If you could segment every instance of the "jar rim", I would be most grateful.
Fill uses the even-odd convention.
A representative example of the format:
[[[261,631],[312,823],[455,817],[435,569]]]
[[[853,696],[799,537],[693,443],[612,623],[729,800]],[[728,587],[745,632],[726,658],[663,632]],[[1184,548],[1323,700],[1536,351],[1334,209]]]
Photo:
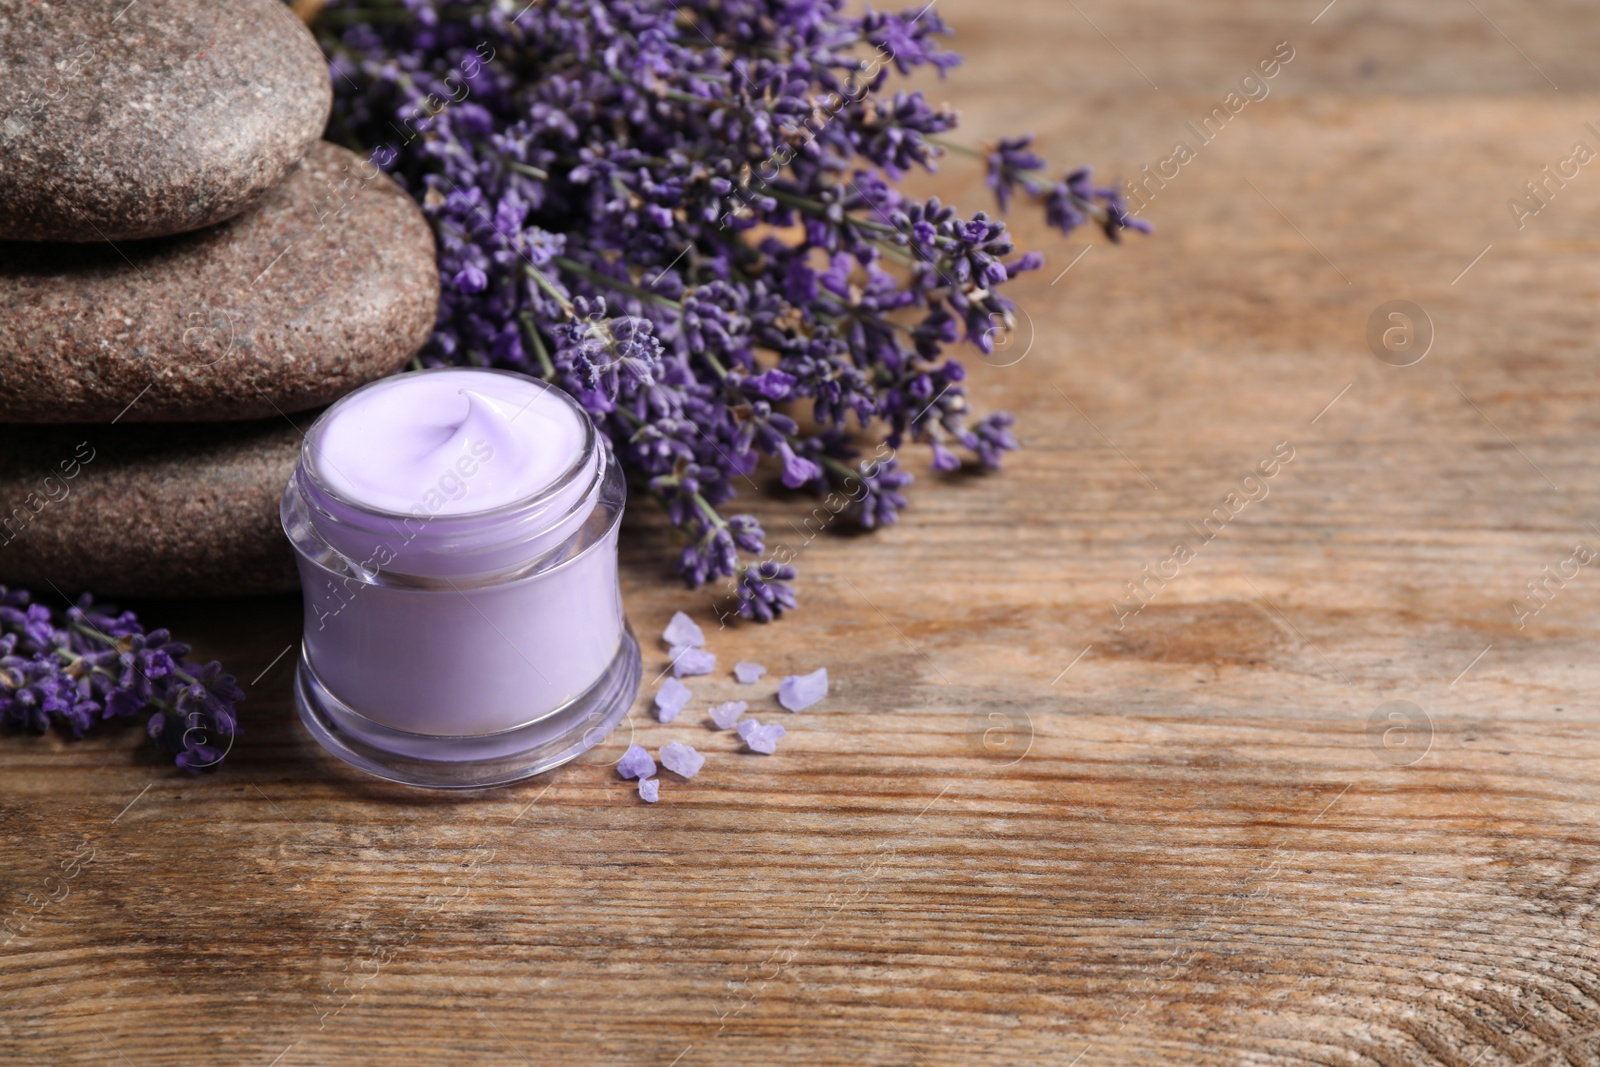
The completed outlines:
[[[417,590],[449,589],[458,593],[517,581],[542,578],[578,564],[614,533],[621,521],[627,493],[619,467],[603,456],[594,491],[594,505],[571,535],[584,540],[580,548],[569,554],[562,551],[569,544],[565,540],[537,554],[496,570],[476,574],[437,576],[409,572],[391,563],[369,569],[348,552],[334,545],[311,517],[312,505],[298,483],[298,472],[292,475],[279,504],[279,521],[302,565],[311,565],[332,579],[355,579],[363,583]],[[593,524],[596,511],[606,516],[600,525]]]
[[[315,494],[342,507],[375,519],[404,521],[426,517],[430,523],[450,523],[458,519],[477,522],[527,511],[537,511],[556,497],[568,491],[592,465],[598,443],[598,432],[593,420],[578,402],[566,391],[544,380],[522,372],[498,368],[442,366],[392,374],[365,384],[345,395],[323,410],[304,435],[299,456],[299,467]],[[401,378],[462,371],[497,375],[532,384],[547,393],[553,393],[576,414],[583,433],[583,444],[567,469],[531,495],[480,510],[420,516],[412,512],[392,511],[352,499],[335,489],[321,476],[312,446],[334,414],[344,405],[363,393]]]

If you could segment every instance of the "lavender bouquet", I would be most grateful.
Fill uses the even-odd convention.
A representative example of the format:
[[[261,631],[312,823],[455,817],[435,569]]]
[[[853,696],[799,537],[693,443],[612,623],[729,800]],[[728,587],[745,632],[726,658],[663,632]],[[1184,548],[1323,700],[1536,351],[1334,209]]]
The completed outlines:
[[[87,595],[60,613],[33,601],[29,593],[0,586],[0,725],[41,733],[53,725],[79,738],[99,722],[148,714],[147,729],[159,748],[185,770],[196,771],[219,764],[231,748],[238,729],[235,706],[245,695],[215,660],[197,668],[186,661],[190,646],[173,641],[164,628],[146,633],[134,614],[96,605]]]
[[[364,153],[413,193],[436,228],[443,292],[437,327],[419,357],[421,364],[511,367],[559,385],[579,399],[609,438],[635,488],[656,498],[684,537],[676,568],[694,585],[722,579],[739,615],[765,621],[794,606],[793,568],[780,552],[767,557],[758,520],[726,509],[763,455],[777,458],[784,486],[813,490],[865,528],[894,522],[906,501],[898,451],[907,440],[927,445],[936,471],[960,467],[959,447],[989,468],[1016,446],[1009,414],[972,415],[950,346],[963,340],[988,353],[1015,310],[999,288],[1042,258],[1016,252],[1001,222],[906,196],[892,184],[913,168],[934,168],[957,115],[889,82],[922,66],[944,73],[960,61],[936,43],[949,32],[933,10],[848,15],[839,0],[332,0],[314,19],[330,61],[336,96],[331,136]],[[1147,226],[1081,168],[1052,183],[1024,137],[982,152],[1002,211],[1016,191],[1042,202],[1049,222],[1065,233],[1092,219],[1111,238]]]
[[[906,501],[898,451],[908,440],[928,445],[934,470],[960,467],[959,447],[989,468],[1016,446],[1009,414],[971,415],[951,345],[964,340],[987,354],[1015,311],[999,288],[1042,258],[1016,254],[1001,222],[902,194],[892,183],[916,167],[933,169],[957,117],[913,91],[886,91],[890,78],[927,66],[943,74],[961,60],[936,44],[948,31],[930,5],[914,13],[846,15],[841,0],[372,0],[293,0],[321,31],[337,93],[332,135],[365,152],[417,197],[438,234],[443,293],[437,325],[420,363],[511,367],[559,385],[579,399],[607,435],[636,488],[655,496],[685,539],[676,567],[693,584],[724,580],[738,614],[766,622],[795,604],[789,559],[765,553],[763,530],[752,515],[724,512],[763,455],[777,459],[784,486],[814,490],[865,528],[894,522]],[[187,646],[86,598],[58,613],[0,586],[0,724],[40,732],[54,725],[80,737],[98,722],[148,713],[148,733],[179,766],[196,771],[222,761],[238,732],[235,706],[244,694],[218,664],[189,665]],[[1043,204],[1048,223],[1066,233],[1092,220],[1111,239],[1149,227],[1083,167],[1052,183],[1024,137],[979,152],[1002,212],[1018,192]]]

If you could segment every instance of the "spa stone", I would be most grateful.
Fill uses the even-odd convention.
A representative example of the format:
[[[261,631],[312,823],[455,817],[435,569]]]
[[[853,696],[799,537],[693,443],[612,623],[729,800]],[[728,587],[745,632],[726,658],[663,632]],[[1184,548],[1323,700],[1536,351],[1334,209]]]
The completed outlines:
[[[80,0],[18,0],[0,6],[0,90],[7,103],[0,125],[0,238],[88,242],[122,241],[180,233],[221,222],[242,212],[280,181],[320,136],[331,108],[328,66],[311,34],[280,0],[123,0],[93,4]]]
[[[409,195],[353,153],[324,141],[255,207],[229,222],[198,233],[116,245],[0,244],[0,369],[0,422],[131,422],[231,420],[275,417],[326,404],[355,388],[397,370],[421,347],[434,323],[439,289],[432,230]]]
[[[298,586],[293,555],[283,540],[277,517],[278,498],[293,469],[300,445],[300,432],[282,418],[221,426],[0,426],[0,584],[28,586],[42,596],[90,591],[103,596],[229,595],[289,591]]]

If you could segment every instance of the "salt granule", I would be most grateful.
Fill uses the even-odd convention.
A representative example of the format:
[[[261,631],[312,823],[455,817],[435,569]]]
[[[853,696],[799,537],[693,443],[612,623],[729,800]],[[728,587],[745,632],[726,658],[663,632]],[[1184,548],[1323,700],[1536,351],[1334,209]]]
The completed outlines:
[[[672,617],[662,634],[663,640],[670,646],[686,646],[698,648],[705,646],[705,637],[699,626],[682,611],[678,611]]]
[[[642,746],[635,744],[630,746],[616,765],[617,772],[624,778],[646,778],[656,773],[656,763]]]
[[[641,777],[638,782],[638,789],[639,795],[646,803],[657,803],[659,796],[659,779]]]
[[[674,674],[679,677],[710,674],[714,669],[716,661],[715,655],[700,648],[691,646],[675,646],[671,651]]]
[[[826,668],[820,668],[810,674],[785,677],[779,685],[778,699],[781,705],[791,712],[799,712],[817,703],[828,694],[829,682]]]
[[[655,697],[655,704],[659,721],[665,723],[672,722],[692,697],[691,691],[675,678],[666,678]]]
[[[706,758],[690,746],[677,742],[671,742],[660,749],[661,765],[685,778],[693,778],[704,764]]]
[[[710,711],[710,717],[719,729],[727,729],[733,726],[744,712],[748,710],[748,703],[743,701],[735,701],[716,705]]]
[[[778,740],[787,734],[785,728],[778,724],[762,724],[754,719],[746,719],[739,722],[735,728],[751,751],[764,754],[774,754]]]
[[[766,668],[760,664],[741,662],[734,665],[734,674],[738,682],[744,684],[755,684],[766,672]]]

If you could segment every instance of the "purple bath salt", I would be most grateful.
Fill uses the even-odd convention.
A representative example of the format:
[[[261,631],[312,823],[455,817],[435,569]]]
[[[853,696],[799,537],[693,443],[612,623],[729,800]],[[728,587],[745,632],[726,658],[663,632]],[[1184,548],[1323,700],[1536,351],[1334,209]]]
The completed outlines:
[[[826,668],[820,668],[810,674],[785,677],[779,685],[778,700],[782,706],[792,712],[800,712],[822,700],[828,694],[829,682]]]
[[[759,664],[745,662],[735,663],[734,674],[738,682],[744,684],[755,684],[766,672],[766,668]]]
[[[638,782],[638,790],[640,798],[648,803],[656,803],[659,798],[659,779],[641,777]]]
[[[778,740],[786,735],[786,729],[778,724],[762,724],[754,719],[744,719],[737,724],[736,730],[751,751],[764,754],[774,754]]]
[[[645,748],[637,744],[630,746],[616,765],[617,772],[624,778],[647,778],[656,773],[656,764]]]
[[[699,626],[682,611],[678,611],[672,617],[662,634],[662,638],[669,646],[676,647],[685,646],[699,648],[705,646],[705,637]]]
[[[710,674],[714,669],[716,661],[715,655],[700,648],[691,646],[676,646],[671,651],[674,674],[679,677]]]
[[[665,723],[672,722],[692,697],[691,691],[675,678],[666,678],[655,697],[655,704],[659,721]]]
[[[733,726],[748,708],[748,703],[743,701],[721,703],[710,710],[710,717],[718,728],[724,730]]]
[[[693,778],[704,764],[706,758],[690,746],[675,741],[662,747],[660,753],[662,765],[685,778]]]

